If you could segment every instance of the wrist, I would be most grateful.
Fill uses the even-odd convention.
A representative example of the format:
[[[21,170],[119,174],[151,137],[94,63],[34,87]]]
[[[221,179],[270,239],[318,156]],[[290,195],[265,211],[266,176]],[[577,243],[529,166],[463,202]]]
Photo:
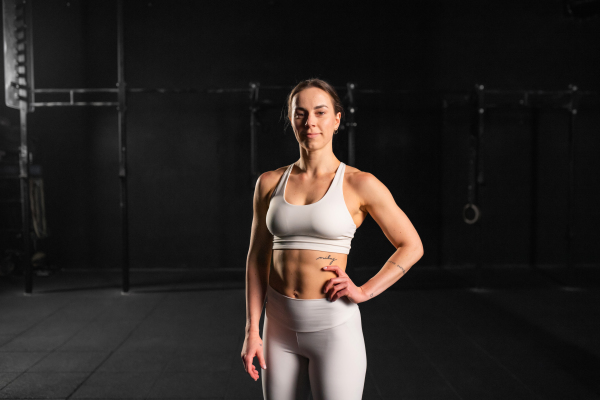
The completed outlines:
[[[256,335],[260,335],[260,330],[257,328],[246,328],[245,331],[245,335],[248,336]]]
[[[362,293],[363,300],[362,300],[363,302],[369,300],[370,298],[367,292],[363,286],[360,286],[359,289]]]

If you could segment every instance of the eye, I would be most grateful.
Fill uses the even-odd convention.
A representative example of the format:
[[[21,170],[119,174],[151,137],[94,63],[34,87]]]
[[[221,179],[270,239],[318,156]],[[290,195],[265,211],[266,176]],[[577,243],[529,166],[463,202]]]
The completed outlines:
[[[302,118],[305,116],[301,113],[296,113],[295,117],[298,118]]]
[[[320,111],[318,112],[317,113],[317,114],[322,115],[326,114],[325,113],[324,111]]]

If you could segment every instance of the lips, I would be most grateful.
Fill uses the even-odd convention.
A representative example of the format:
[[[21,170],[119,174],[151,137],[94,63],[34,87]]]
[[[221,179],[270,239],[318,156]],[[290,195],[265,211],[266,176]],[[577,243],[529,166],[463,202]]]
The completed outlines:
[[[319,135],[319,133],[314,133],[312,134],[307,134],[305,135],[309,138],[315,137]]]

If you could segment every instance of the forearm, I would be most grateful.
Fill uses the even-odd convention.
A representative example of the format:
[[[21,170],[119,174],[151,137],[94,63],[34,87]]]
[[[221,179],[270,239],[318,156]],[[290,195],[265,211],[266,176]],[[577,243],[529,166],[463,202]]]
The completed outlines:
[[[407,273],[410,268],[423,256],[423,249],[420,244],[417,246],[400,246],[396,251],[388,260],[377,274],[360,287],[363,291],[370,299],[382,293],[396,282]]]
[[[261,316],[267,289],[270,261],[270,257],[268,261],[248,261],[246,271],[246,324],[245,331],[246,335],[253,331],[259,333],[259,321]]]

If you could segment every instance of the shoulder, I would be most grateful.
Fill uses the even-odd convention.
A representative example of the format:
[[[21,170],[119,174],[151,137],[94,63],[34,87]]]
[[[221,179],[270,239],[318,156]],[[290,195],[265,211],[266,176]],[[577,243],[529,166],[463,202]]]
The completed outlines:
[[[358,192],[362,192],[372,190],[376,190],[382,186],[385,187],[381,181],[375,177],[372,173],[360,170],[354,167],[346,165],[345,176],[346,181],[351,185],[353,189],[357,190]]]
[[[374,175],[370,172],[362,171],[354,167],[346,166],[345,180],[360,199],[361,206],[372,204],[380,200],[391,196],[389,189]]]
[[[279,181],[289,166],[284,166],[271,171],[263,172],[259,177],[256,183],[255,191],[260,198],[270,198],[271,194],[275,189]]]

